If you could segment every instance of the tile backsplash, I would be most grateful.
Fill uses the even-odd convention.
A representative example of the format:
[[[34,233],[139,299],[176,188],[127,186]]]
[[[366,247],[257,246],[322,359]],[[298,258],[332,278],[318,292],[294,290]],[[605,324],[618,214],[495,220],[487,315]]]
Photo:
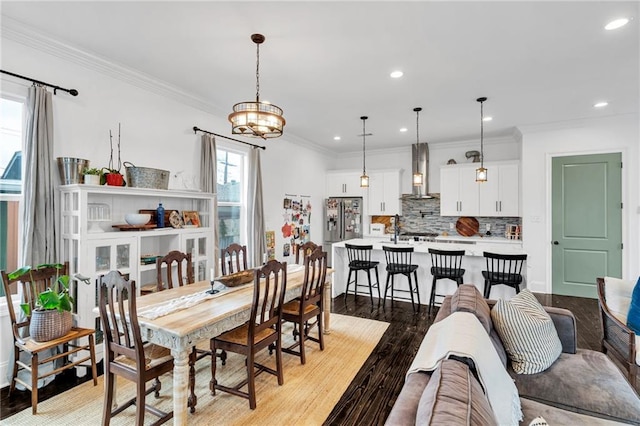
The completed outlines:
[[[455,228],[455,224],[459,217],[455,216],[440,216],[440,200],[438,196],[430,199],[418,199],[407,197],[402,200],[402,214],[400,222],[402,231],[407,232],[436,233],[441,234],[446,231],[451,235],[457,235]],[[516,225],[521,227],[522,223],[522,217],[476,217],[480,225],[480,233],[486,234],[486,225],[490,225],[492,235],[497,236],[504,236],[508,225]],[[450,223],[454,226],[453,232],[450,229]]]

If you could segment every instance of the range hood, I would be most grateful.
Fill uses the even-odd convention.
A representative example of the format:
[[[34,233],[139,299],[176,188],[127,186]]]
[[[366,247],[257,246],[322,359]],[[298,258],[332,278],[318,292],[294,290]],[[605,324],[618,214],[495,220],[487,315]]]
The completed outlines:
[[[412,186],[412,193],[409,197],[426,199],[433,198],[427,194],[429,194],[429,151],[427,142],[412,144],[412,175],[417,169],[423,176],[423,182],[421,186]]]

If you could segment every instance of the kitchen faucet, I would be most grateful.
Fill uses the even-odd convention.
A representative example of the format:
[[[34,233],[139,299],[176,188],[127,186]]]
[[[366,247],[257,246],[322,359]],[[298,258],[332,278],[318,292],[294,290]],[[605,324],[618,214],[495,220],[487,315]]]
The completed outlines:
[[[400,222],[400,218],[398,214],[395,215],[394,224],[394,244],[397,244],[398,236],[400,231],[400,227],[399,222]]]

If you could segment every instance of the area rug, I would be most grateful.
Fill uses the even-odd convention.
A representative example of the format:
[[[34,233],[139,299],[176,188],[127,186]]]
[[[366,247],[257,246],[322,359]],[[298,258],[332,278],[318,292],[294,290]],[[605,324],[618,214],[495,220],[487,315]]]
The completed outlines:
[[[389,323],[348,316],[331,314],[331,333],[325,336],[325,350],[321,352],[315,342],[307,342],[306,364],[301,366],[299,357],[283,353],[284,385],[278,386],[276,377],[268,374],[260,374],[256,379],[257,409],[250,410],[248,400],[218,391],[214,397],[209,392],[210,362],[202,360],[197,363],[196,390],[198,401],[196,413],[188,415],[188,425],[321,425],[329,414],[374,348],[388,327]],[[103,404],[103,376],[100,376],[98,386],[93,387],[91,382],[87,382],[60,395],[38,404],[38,415],[32,416],[31,407],[4,420],[2,425],[30,425],[37,424],[60,425],[92,425],[101,423]],[[217,377],[220,384],[234,385],[247,376],[243,357],[229,353],[226,365],[222,367],[218,359]],[[151,395],[147,397],[147,401],[166,411],[172,410],[172,375],[168,374],[162,377],[161,397],[157,400]],[[112,419],[111,425],[135,425],[135,407],[130,407]],[[134,386],[126,380],[118,379],[118,400],[123,401],[136,393]],[[275,358],[264,351],[258,361],[270,366],[275,366]],[[283,334],[283,345],[292,342],[291,327],[287,326]],[[147,412],[144,424],[150,424],[158,418]]]

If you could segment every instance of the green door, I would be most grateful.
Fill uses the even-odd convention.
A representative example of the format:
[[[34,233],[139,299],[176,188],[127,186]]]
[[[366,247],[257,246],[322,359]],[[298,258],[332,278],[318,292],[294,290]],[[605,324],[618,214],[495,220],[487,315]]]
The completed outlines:
[[[597,277],[607,276],[621,277],[622,269],[621,194],[621,153],[557,157],[552,159],[552,289],[555,294],[596,298],[595,282]]]

